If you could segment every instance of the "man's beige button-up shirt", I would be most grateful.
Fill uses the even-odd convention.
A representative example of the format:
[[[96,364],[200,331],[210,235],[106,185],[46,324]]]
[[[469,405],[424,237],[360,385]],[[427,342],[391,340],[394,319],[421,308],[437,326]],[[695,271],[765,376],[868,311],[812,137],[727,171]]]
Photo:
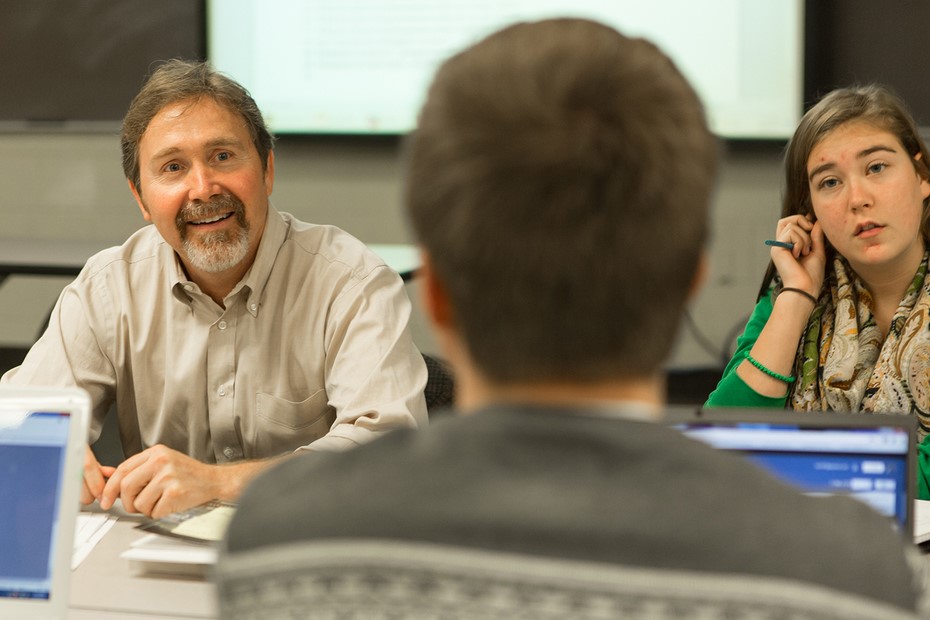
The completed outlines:
[[[65,288],[52,313],[49,328],[29,352],[22,365],[9,371],[0,382],[15,385],[76,385],[89,390],[95,407],[89,441],[95,441],[111,404],[116,403],[123,449],[127,456],[160,443],[208,463],[270,457],[298,449],[341,449],[359,444],[391,428],[426,425],[425,365],[408,332],[410,305],[400,277],[359,241],[335,227],[307,224],[269,207],[268,221],[253,266],[220,307],[186,277],[175,254],[152,225],[139,230],[121,246],[102,251],[90,259],[77,279]]]

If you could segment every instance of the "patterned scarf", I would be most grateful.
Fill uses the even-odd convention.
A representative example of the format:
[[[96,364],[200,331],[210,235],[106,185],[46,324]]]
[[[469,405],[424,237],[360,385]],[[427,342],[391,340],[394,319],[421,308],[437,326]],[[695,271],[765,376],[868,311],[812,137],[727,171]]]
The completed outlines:
[[[912,282],[894,315],[887,338],[883,338],[874,316],[871,294],[844,259],[837,257],[833,262],[833,272],[828,274],[825,287],[811,316],[800,344],[795,364],[796,383],[790,398],[791,407],[796,410],[829,410],[883,413],[911,413],[918,418],[918,443],[930,432],[930,279],[926,279],[929,254],[925,254]]]

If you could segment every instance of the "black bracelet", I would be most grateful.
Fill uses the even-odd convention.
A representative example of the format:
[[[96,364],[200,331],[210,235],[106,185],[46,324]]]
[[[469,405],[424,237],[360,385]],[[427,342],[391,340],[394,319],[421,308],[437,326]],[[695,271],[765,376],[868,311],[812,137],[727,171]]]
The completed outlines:
[[[789,292],[794,292],[802,295],[807,298],[816,305],[818,301],[816,297],[805,291],[801,289],[789,287],[783,287],[779,293],[788,291]]]

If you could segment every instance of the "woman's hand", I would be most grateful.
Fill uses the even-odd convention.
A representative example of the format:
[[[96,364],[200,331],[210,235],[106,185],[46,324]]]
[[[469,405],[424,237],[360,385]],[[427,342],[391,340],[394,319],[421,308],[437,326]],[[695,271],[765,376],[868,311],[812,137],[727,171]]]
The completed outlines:
[[[821,225],[802,215],[793,215],[779,220],[776,229],[776,240],[787,243],[793,243],[794,247],[790,250],[773,246],[770,253],[773,262],[785,287],[796,288],[809,292],[815,297],[819,297],[824,278],[826,258],[824,237]]]

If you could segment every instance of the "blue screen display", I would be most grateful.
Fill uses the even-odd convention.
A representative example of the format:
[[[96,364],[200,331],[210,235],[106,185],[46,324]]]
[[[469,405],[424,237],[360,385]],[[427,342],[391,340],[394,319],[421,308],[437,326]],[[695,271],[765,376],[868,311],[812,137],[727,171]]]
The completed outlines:
[[[50,598],[56,519],[68,432],[69,416],[49,413],[33,413],[16,424],[0,425],[0,548],[0,596],[22,598]]]
[[[880,513],[895,519],[903,527],[908,513],[908,452],[911,448],[906,430],[895,426],[843,428],[812,428],[791,424],[723,423],[693,422],[674,426],[687,435],[719,449],[731,450],[742,454],[780,479],[797,487],[807,494],[849,495],[867,503]]]

